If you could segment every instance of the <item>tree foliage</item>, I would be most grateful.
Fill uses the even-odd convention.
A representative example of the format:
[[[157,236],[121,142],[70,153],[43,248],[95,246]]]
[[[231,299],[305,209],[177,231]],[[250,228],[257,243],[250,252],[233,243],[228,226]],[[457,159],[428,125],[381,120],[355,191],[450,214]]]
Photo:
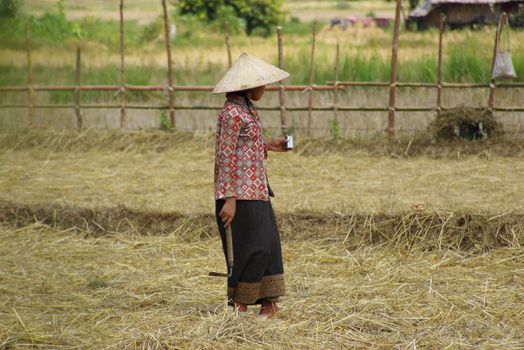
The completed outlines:
[[[414,10],[417,6],[418,8],[418,6],[420,2],[420,0],[408,0],[409,5],[409,9],[412,10]],[[394,1],[392,0],[386,0],[384,1],[389,2]]]
[[[220,20],[224,16],[223,14],[231,11],[245,22],[245,29],[248,34],[258,33],[266,35],[270,33],[273,27],[274,27],[283,20],[283,13],[281,9],[283,0],[178,0],[178,12],[182,15],[193,15],[198,17],[201,21],[212,22]]]
[[[21,13],[23,2],[22,0],[0,0],[0,18],[18,18]]]
[[[412,10],[416,8],[419,4],[419,0],[409,0],[410,9]]]

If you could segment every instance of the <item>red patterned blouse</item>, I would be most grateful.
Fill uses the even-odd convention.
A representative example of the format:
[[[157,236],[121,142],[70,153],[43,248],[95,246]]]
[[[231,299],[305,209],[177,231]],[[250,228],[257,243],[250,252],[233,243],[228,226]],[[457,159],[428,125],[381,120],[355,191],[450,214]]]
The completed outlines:
[[[257,112],[247,104],[243,97],[232,94],[228,94],[223,110],[218,117],[216,135],[215,160],[214,173],[215,199],[221,199],[233,197],[239,200],[261,200],[268,201],[271,193],[268,183],[264,160],[267,158],[267,149],[263,138],[261,125]]]

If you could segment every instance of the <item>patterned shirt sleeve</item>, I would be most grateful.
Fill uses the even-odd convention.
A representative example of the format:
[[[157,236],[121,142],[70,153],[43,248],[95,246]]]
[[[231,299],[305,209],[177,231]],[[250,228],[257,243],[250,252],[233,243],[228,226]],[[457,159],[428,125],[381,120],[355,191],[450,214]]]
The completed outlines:
[[[237,192],[237,160],[236,151],[237,143],[242,123],[241,116],[236,108],[233,108],[222,115],[220,135],[218,141],[219,161],[218,186],[218,193],[221,198],[226,198],[235,197]]]

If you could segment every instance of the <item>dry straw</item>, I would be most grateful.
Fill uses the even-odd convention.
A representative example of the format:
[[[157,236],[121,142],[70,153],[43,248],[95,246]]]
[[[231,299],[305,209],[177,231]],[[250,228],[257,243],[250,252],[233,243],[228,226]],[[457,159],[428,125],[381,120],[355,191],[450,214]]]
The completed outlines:
[[[349,249],[373,245],[385,245],[410,251],[454,249],[480,252],[500,247],[508,247],[517,248],[524,244],[524,215],[509,212],[497,215],[477,214],[462,212],[433,212],[419,206],[408,212],[396,214],[373,213],[369,214],[295,213],[279,214],[279,226],[285,238],[295,240],[342,239]],[[39,205],[25,205],[0,200],[0,221],[14,227],[22,227],[36,223],[46,224],[56,229],[75,230],[91,236],[100,236],[116,233],[129,233],[141,235],[164,235],[176,232],[180,239],[199,237],[210,238],[215,235],[215,219],[213,215],[185,215],[177,213],[143,212],[123,207],[91,209],[57,205],[48,203]]]
[[[229,69],[215,87],[213,93],[218,94],[237,91],[245,90],[266,85],[280,81],[289,77],[289,73],[277,67],[267,63],[260,59],[243,52],[237,60]]]
[[[520,184],[524,164],[519,156],[518,143],[508,145],[501,143],[469,142],[452,142],[441,148],[436,144],[421,149],[416,140],[403,142],[383,142],[357,144],[343,140],[325,141],[299,139],[295,152],[284,154],[270,154],[267,165],[270,182],[277,196],[273,203],[278,213],[294,213],[298,211],[352,214],[389,213],[399,215],[410,211],[413,206],[420,204],[437,212],[460,212],[498,214],[512,211],[519,214],[524,208],[524,189]],[[96,210],[122,206],[140,212],[176,212],[187,215],[213,212],[213,181],[214,139],[212,134],[199,135],[157,132],[56,132],[48,133],[37,131],[17,136],[0,136],[0,190],[2,198],[18,203],[37,205],[43,203],[55,203]],[[486,147],[480,154],[466,155],[482,148]],[[463,146],[454,150],[453,144]]]
[[[502,124],[496,119],[492,112],[486,109],[481,110],[465,107],[454,108],[440,113],[436,119],[429,125],[428,129],[438,138],[450,140],[462,138],[463,139],[473,139],[493,137],[499,137],[503,132]]]
[[[189,151],[195,149],[208,149],[214,146],[214,136],[212,132],[169,132],[150,130],[133,131],[88,129],[82,130],[62,130],[42,128],[36,128],[0,133],[0,151],[15,151],[26,150],[62,152],[113,151],[117,152],[124,151],[143,153],[148,152],[162,152],[184,147]],[[458,153],[465,155],[477,155],[488,153],[494,156],[512,157],[524,155],[524,142],[522,138],[495,133],[488,139],[471,142],[466,140],[433,140],[436,130],[430,127],[428,132],[410,136],[400,136],[392,140],[378,134],[374,137],[362,139],[322,138],[324,139],[299,137],[295,149],[299,155],[321,155],[327,153],[345,153],[357,150],[362,150],[373,156],[411,157],[418,156],[433,158],[456,158]],[[434,122],[437,131],[459,120],[482,122],[483,113],[465,108],[450,112],[450,121],[443,112],[444,117]],[[498,131],[499,125],[493,118],[484,124]]]
[[[225,280],[207,277],[207,271],[225,268],[219,241],[188,232],[183,228],[161,236],[135,235],[125,232],[96,237],[85,237],[70,230],[58,230],[36,223],[18,228],[0,226],[0,257],[2,282],[0,289],[0,348],[107,349],[255,349],[356,348],[360,349],[423,348],[490,348],[521,349],[522,345],[524,280],[521,248],[494,249],[480,254],[459,250],[409,251],[376,245],[350,249],[342,233],[306,239],[283,239],[288,292],[275,319],[267,320],[256,316],[257,308],[251,309],[247,315],[239,315],[225,308]]]
[[[272,184],[278,189],[275,205],[281,230],[288,293],[276,318],[269,320],[258,317],[255,307],[243,316],[225,308],[225,280],[207,277],[208,271],[226,270],[211,210],[213,137],[153,132],[52,132],[31,131],[25,134],[0,136],[0,190],[2,197],[0,208],[0,348],[105,349],[283,349],[338,348],[380,349],[451,348],[522,349],[524,322],[524,237],[520,172],[522,160],[489,150],[474,156],[437,160],[439,154],[418,150],[416,141],[395,156],[383,146],[352,146],[343,142],[301,141],[294,155],[271,155],[269,163]],[[430,204],[437,203],[447,191],[455,196],[445,210],[411,201],[423,194]],[[334,207],[340,195],[357,197],[358,208]],[[467,209],[474,202],[485,210]]]

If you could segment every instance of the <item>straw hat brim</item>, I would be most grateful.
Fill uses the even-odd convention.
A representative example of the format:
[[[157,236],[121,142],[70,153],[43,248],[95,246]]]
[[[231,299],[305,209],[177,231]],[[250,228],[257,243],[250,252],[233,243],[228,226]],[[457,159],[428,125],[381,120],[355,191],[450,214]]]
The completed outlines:
[[[289,73],[273,65],[269,64],[258,58],[247,54],[248,53],[242,53],[238,59],[228,70],[222,79],[218,82],[213,91],[214,94],[218,94],[245,90],[269,84],[280,81],[289,77]]]

